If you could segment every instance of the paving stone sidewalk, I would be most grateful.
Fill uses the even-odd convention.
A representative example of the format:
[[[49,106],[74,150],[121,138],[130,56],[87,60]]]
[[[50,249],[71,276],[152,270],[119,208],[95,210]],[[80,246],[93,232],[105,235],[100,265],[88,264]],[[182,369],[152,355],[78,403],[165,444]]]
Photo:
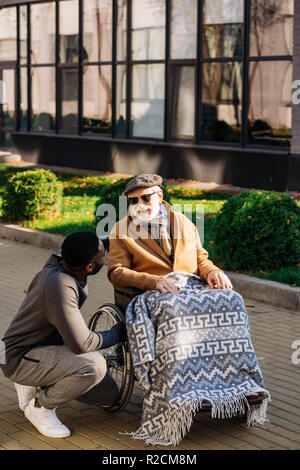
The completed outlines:
[[[226,420],[212,420],[208,414],[197,414],[190,432],[178,447],[146,447],[142,441],[134,440],[120,432],[136,430],[140,421],[142,401],[138,389],[134,394],[126,409],[112,414],[90,406],[73,401],[67,406],[58,410],[58,416],[73,432],[71,436],[65,439],[54,439],[42,437],[26,419],[18,407],[13,384],[0,373],[0,449],[18,450],[29,449],[44,450],[67,449],[72,450],[89,449],[118,450],[129,449],[220,450],[224,449],[257,450],[300,449],[300,404],[299,400],[300,382],[300,365],[293,365],[291,359],[293,351],[291,347],[293,341],[300,340],[300,314],[244,298],[250,320],[252,339],[262,369],[266,388],[271,392],[272,400],[269,406],[268,421],[263,427],[247,428],[241,418]],[[41,267],[51,253],[49,250],[27,245],[0,238],[0,339],[25,295],[26,290],[32,278]],[[105,302],[113,301],[113,290],[106,278],[106,273],[104,268],[98,275],[89,278],[89,297],[82,311],[86,320],[99,305]]]

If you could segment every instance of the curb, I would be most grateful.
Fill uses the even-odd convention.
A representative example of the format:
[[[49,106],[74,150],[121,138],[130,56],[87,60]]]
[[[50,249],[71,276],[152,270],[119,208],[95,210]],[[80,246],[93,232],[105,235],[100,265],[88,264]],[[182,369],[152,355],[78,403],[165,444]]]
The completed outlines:
[[[265,302],[270,304],[297,312],[300,312],[300,288],[297,287],[293,288],[288,285],[274,281],[266,280],[228,271],[225,271],[232,283],[234,290],[239,293],[242,297],[258,301]],[[49,233],[26,228],[19,225],[0,223],[0,238],[5,238],[39,247],[46,248],[56,251],[60,248],[65,237]]]
[[[232,283],[234,289],[244,297],[254,300],[264,302],[293,311],[300,312],[300,287],[293,287],[279,282],[252,277],[248,275],[225,271]]]
[[[8,163],[17,162],[21,162],[21,158],[20,155],[18,155],[10,151],[4,151],[0,149],[0,163]]]
[[[3,238],[12,239],[12,240],[36,246],[42,248],[47,248],[55,251],[59,249],[64,239],[62,236],[23,227],[18,225],[10,224],[0,223],[0,237]]]

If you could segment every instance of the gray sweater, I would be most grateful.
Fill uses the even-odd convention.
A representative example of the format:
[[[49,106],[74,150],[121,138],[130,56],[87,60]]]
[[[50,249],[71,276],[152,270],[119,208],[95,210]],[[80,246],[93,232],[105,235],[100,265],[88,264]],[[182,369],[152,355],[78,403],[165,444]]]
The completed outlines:
[[[87,282],[83,283],[78,282],[72,275],[63,269],[60,256],[52,255],[43,268],[34,278],[30,285],[26,296],[21,306],[2,339],[5,344],[5,364],[1,365],[3,373],[8,377],[16,370],[24,355],[34,347],[45,345],[61,345],[66,344],[76,354],[94,351],[100,348],[102,342],[101,335],[89,330],[81,314],[80,309],[87,297]]]

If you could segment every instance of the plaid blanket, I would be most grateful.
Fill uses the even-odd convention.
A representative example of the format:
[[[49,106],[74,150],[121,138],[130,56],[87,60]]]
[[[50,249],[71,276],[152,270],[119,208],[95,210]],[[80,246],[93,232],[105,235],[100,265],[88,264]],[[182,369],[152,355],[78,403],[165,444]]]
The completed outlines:
[[[136,376],[145,393],[144,397],[142,418],[140,428],[130,435],[137,439],[144,439],[147,444],[160,445],[177,445],[189,430],[196,412],[201,408],[203,400],[207,400],[212,404],[211,417],[229,418],[247,411],[247,425],[262,424],[266,421],[266,410],[270,395],[264,388],[263,379],[251,341],[247,313],[242,296],[233,290],[225,289],[210,289],[207,284],[197,276],[186,273],[172,272],[166,276],[182,288],[178,294],[163,294],[156,290],[150,290],[134,298],[130,303],[126,311],[126,325]],[[249,407],[246,397],[256,392],[267,392],[267,398],[259,405]]]

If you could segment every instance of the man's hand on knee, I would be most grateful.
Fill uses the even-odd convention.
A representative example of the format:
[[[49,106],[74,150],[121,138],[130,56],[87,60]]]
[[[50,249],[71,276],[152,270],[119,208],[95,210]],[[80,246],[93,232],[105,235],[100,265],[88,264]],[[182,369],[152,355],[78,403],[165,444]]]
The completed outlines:
[[[156,283],[156,289],[160,290],[163,293],[169,293],[178,294],[180,287],[176,286],[172,280],[164,278],[160,278]]]
[[[102,341],[100,349],[105,349],[109,347],[113,346],[120,342],[124,341],[126,337],[126,327],[124,323],[122,322],[118,322],[117,324],[113,326],[110,330],[104,331],[96,331],[101,335]]]

